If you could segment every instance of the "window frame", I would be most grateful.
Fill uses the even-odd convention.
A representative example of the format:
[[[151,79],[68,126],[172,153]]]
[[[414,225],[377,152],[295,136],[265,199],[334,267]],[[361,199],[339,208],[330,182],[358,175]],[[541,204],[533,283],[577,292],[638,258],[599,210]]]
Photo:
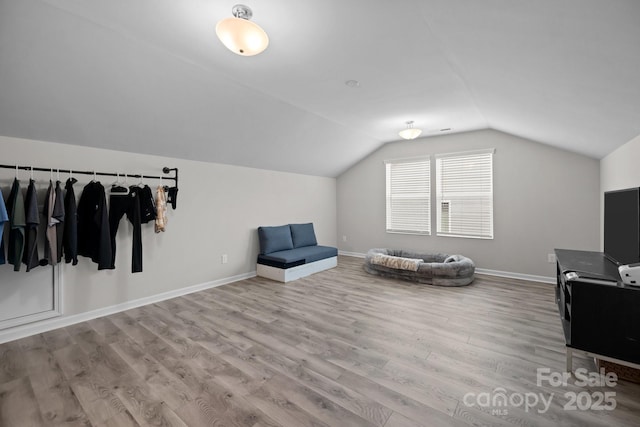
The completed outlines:
[[[493,171],[495,148],[489,149],[439,154],[435,155],[435,185],[436,235],[442,237],[449,237],[483,239],[489,240],[494,239],[494,192]],[[477,174],[462,178],[458,177],[449,179],[449,184],[443,184],[443,169],[442,162],[454,158],[459,161],[466,158],[472,166],[475,157],[475,162],[485,163],[489,170],[484,169]],[[465,208],[464,200],[467,200],[466,208],[472,210],[471,215],[479,215],[477,233],[472,233],[456,230],[455,223],[468,227],[473,224],[474,220],[465,222],[464,215],[456,218],[454,203],[456,199],[462,202],[457,205]],[[476,188],[481,181],[480,187],[488,187],[488,191],[467,191],[467,193],[474,193],[467,196],[455,195],[455,191],[443,192],[443,185],[449,185],[455,188],[456,185],[464,184],[464,181],[473,181]],[[442,203],[448,203],[448,232],[442,229]],[[470,199],[476,199],[476,207],[469,203]],[[448,172],[455,174],[454,168],[450,167]],[[482,216],[488,216],[487,220]],[[484,222],[488,222],[485,227]],[[456,179],[459,183],[454,182]]]
[[[432,181],[431,155],[408,158],[384,160],[386,185],[385,200],[386,205],[385,224],[385,231],[388,233],[399,234],[428,235],[432,235]],[[426,174],[426,178],[417,176],[415,181],[409,185],[415,186],[422,184],[425,186],[412,194],[409,189],[405,188],[405,192],[397,192],[392,195],[393,189],[392,185],[393,173],[392,167],[406,164],[416,164],[416,171],[420,169],[420,164],[427,167],[421,173]],[[419,205],[415,215],[421,215],[426,213],[426,219],[415,221],[415,223],[421,222],[423,227],[411,228],[411,224],[405,223],[403,227],[397,227],[399,220],[393,217],[393,200],[406,200],[421,201],[425,203]]]

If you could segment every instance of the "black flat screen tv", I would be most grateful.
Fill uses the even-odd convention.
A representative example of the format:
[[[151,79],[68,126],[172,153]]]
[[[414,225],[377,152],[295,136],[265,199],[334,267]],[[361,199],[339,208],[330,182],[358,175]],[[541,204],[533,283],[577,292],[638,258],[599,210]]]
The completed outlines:
[[[604,197],[604,251],[606,256],[618,265],[622,265],[640,262],[640,187],[622,190],[605,192]]]

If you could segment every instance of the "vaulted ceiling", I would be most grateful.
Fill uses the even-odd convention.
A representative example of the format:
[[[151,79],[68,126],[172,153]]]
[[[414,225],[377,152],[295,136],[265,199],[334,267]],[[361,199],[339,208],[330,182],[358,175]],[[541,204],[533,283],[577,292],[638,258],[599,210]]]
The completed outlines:
[[[425,137],[488,127],[599,158],[640,134],[640,2],[636,0],[317,0],[313,1],[247,0],[256,21],[270,36],[270,46],[256,57],[240,57],[227,50],[214,35],[216,22],[230,16],[234,1],[206,0],[0,0],[0,135],[19,137],[324,176],[336,176],[386,142],[395,141],[406,120],[414,120]],[[347,87],[346,80],[358,80],[359,87]]]

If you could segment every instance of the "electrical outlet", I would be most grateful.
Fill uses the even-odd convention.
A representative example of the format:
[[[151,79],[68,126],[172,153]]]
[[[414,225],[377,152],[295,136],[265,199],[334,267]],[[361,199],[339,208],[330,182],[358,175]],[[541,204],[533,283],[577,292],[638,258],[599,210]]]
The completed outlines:
[[[228,258],[227,254],[223,254],[221,257],[221,262],[222,264],[226,264],[228,262]]]
[[[347,236],[345,235],[342,236],[342,241],[345,242],[347,241]]]
[[[548,262],[550,263],[554,263],[556,262],[556,258],[555,254],[551,253],[549,254],[548,255]]]

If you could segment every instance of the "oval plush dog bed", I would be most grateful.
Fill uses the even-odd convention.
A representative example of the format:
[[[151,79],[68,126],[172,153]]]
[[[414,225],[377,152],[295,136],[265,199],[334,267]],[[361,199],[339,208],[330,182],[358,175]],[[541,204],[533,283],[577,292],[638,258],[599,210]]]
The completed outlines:
[[[365,261],[364,270],[371,274],[387,277],[397,278],[416,282],[442,286],[464,286],[469,284],[474,280],[475,266],[472,260],[461,255],[451,255],[439,253],[419,253],[410,251],[381,248],[376,248],[368,251]]]

